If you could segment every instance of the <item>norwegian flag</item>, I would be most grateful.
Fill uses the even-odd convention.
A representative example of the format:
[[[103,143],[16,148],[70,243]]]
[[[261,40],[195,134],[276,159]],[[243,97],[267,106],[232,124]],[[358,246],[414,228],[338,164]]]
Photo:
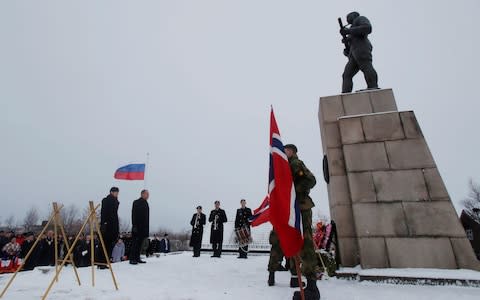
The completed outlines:
[[[269,196],[267,195],[261,204],[258,208],[254,210],[253,216],[249,218],[249,220],[250,224],[254,227],[270,221],[269,200]]]
[[[270,159],[269,182],[268,192],[270,221],[279,238],[281,247],[286,257],[291,257],[296,255],[303,247],[303,230],[301,216],[299,206],[296,200],[295,188],[288,159],[285,153],[279,130],[275,119],[273,107],[271,111],[270,128]]]

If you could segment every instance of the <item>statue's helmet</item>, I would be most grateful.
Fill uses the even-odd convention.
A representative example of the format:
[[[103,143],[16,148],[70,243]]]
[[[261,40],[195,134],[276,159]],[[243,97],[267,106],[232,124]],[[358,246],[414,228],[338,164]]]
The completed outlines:
[[[349,13],[346,18],[347,18],[347,23],[349,24],[353,24],[353,22],[356,18],[360,16],[360,14],[359,13],[354,11],[354,12]]]

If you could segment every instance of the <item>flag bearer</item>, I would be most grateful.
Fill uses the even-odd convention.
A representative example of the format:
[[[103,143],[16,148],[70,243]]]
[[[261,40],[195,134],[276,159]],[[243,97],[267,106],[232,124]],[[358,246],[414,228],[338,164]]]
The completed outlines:
[[[317,260],[314,248],[312,229],[312,209],[314,206],[313,200],[309,197],[310,190],[316,185],[316,180],[314,176],[301,160],[297,157],[297,147],[291,143],[284,146],[285,152],[288,158],[295,187],[296,199],[300,208],[302,217],[304,244],[300,254],[302,261],[302,272],[307,279],[307,286],[305,290],[305,300],[316,300],[320,299],[320,293],[316,284],[316,276]],[[295,300],[300,299],[300,292],[296,291],[293,298]],[[294,264],[294,260],[291,260],[291,264]],[[292,270],[296,268],[291,266]]]

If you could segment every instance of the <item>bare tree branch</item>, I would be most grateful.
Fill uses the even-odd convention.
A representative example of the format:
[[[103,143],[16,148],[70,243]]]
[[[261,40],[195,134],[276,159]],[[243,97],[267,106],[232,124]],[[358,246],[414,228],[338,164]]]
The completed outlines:
[[[74,234],[78,232],[78,231],[81,227],[81,223],[79,211],[78,207],[74,204],[70,204],[62,209],[60,213],[66,233],[69,234]]]
[[[480,212],[478,212],[478,209],[480,209],[480,185],[472,180],[473,179],[470,179],[469,184],[469,193],[467,197],[461,201],[462,205],[465,207],[465,211],[471,216],[478,222],[480,222]]]
[[[124,232],[129,232],[131,228],[131,225],[129,221],[125,220],[124,219],[119,217],[119,230],[121,233]]]
[[[31,207],[27,212],[25,217],[23,221],[23,226],[26,231],[31,231],[33,228],[33,226],[38,225],[39,220],[39,216],[38,211],[36,207]]]
[[[6,220],[5,218],[5,226],[6,226],[8,230],[14,230],[15,228],[16,222],[15,217],[14,215],[10,215]]]

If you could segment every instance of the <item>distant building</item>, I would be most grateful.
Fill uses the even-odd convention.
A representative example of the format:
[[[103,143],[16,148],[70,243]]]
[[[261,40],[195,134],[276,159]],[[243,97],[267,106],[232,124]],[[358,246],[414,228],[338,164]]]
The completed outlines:
[[[464,210],[463,209],[460,218],[460,220],[466,232],[467,238],[470,242],[475,253],[478,259],[480,260],[480,223],[477,222],[469,213]]]

